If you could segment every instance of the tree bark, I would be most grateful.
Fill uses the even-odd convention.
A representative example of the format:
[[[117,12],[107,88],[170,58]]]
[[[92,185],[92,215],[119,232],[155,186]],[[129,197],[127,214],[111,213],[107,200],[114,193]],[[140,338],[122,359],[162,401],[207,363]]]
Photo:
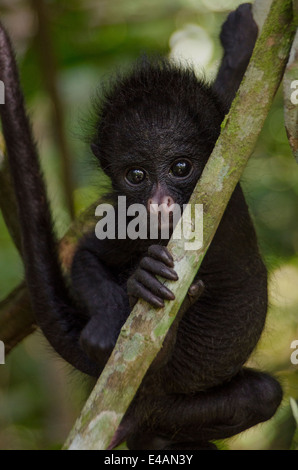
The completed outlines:
[[[33,320],[30,299],[25,283],[23,283],[16,288],[4,301],[0,302],[0,338],[3,342],[5,346],[5,353],[6,355],[19,343],[29,335],[35,331],[37,327]]]
[[[13,242],[21,255],[21,240],[20,229],[18,221],[18,214],[15,194],[9,171],[7,159],[5,156],[5,147],[3,139],[0,134],[0,208],[5,222]]]
[[[295,158],[298,164],[298,31],[297,29],[291,51],[289,60],[284,77],[284,102],[285,124],[290,145]],[[297,20],[298,22],[298,15]]]

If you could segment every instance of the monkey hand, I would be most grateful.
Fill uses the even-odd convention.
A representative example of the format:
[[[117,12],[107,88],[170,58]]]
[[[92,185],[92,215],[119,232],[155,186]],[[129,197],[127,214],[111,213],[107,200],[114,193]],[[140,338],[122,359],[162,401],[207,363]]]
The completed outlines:
[[[174,262],[172,257],[166,247],[159,245],[151,245],[148,250],[148,254],[141,259],[139,266],[132,276],[128,279],[127,288],[131,308],[133,308],[139,298],[140,298],[146,301],[155,308],[160,308],[164,307],[164,300],[174,300],[175,296],[168,288],[164,286],[162,282],[155,277],[158,276],[171,281],[175,281],[179,279],[174,269]]]
[[[222,28],[220,37],[228,64],[232,68],[237,68],[251,56],[252,51],[254,47],[258,32],[258,28],[253,18],[251,4],[246,3],[241,5],[234,11],[230,13]]]

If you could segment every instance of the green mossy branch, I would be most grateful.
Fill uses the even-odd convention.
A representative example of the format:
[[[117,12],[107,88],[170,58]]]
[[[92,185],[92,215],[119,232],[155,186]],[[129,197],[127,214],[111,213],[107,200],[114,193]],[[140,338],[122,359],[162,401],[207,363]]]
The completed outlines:
[[[256,47],[242,85],[222,128],[221,135],[190,200],[190,204],[204,204],[204,245],[199,251],[185,251],[185,240],[177,241],[174,233],[168,246],[175,260],[175,269],[179,277],[179,283],[166,282],[177,298],[174,302],[167,302],[164,308],[159,310],[151,309],[144,301],[139,301],[122,329],[114,350],[104,370],[87,402],[66,443],[64,448],[80,450],[98,450],[107,448],[152,361],[161,349],[165,337],[182,303],[216,231],[227,204],[252,152],[284,73],[294,35],[292,5],[291,0],[274,0]]]
[[[298,101],[297,103],[298,95],[298,31],[297,29],[291,51],[289,60],[284,77],[284,102],[285,124],[286,129],[290,145],[295,158],[298,164]],[[298,23],[298,16],[297,18],[297,25]],[[295,85],[295,88],[292,86]]]

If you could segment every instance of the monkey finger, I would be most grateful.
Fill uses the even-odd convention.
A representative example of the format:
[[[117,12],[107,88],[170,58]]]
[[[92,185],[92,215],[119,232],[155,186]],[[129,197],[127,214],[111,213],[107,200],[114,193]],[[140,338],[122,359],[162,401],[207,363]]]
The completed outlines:
[[[165,264],[169,267],[172,268],[174,267],[174,261],[172,256],[166,247],[161,245],[151,245],[148,250],[148,255],[153,258],[164,263]]]
[[[162,308],[164,307],[164,303],[162,299],[156,296],[144,286],[141,283],[134,279],[130,279],[127,284],[127,287],[128,295],[142,299],[146,301],[151,305],[156,308]]]
[[[174,300],[175,298],[174,294],[150,273],[142,269],[138,269],[135,274],[135,279],[141,283],[152,292],[152,293],[165,300]]]
[[[162,262],[148,256],[145,257],[141,259],[140,266],[141,268],[152,273],[153,274],[158,275],[164,278],[172,281],[176,281],[178,280],[178,276],[174,269],[170,268],[167,266]]]

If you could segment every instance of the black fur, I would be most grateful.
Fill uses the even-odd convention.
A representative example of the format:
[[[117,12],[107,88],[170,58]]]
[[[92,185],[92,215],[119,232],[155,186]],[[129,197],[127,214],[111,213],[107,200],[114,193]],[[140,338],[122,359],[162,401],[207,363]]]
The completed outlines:
[[[241,189],[238,184],[232,196],[216,234],[195,280],[195,285],[205,285],[199,298],[185,307],[167,338],[163,349],[148,372],[110,447],[126,439],[131,449],[191,449],[212,448],[210,440],[228,437],[272,416],[280,402],[282,394],[279,384],[268,375],[242,368],[257,343],[264,325],[267,308],[267,273],[259,253],[255,233]],[[11,169],[18,201],[26,276],[37,321],[50,343],[61,356],[84,373],[98,376],[114,346],[120,330],[137,298],[142,297],[155,306],[160,306],[172,296],[155,278],[156,274],[168,279],[176,280],[173,260],[162,242],[155,245],[149,240],[98,240],[93,232],[83,239],[75,256],[72,269],[72,286],[67,285],[60,268],[47,197],[29,124],[26,115],[16,67],[8,37],[1,26],[0,31],[0,78],[6,84],[6,105],[1,106],[1,116]],[[252,19],[249,5],[245,4],[230,15],[223,28],[221,38],[226,53],[213,88],[198,80],[191,70],[176,66],[165,60],[140,61],[130,75],[119,79],[97,109],[98,118],[92,148],[102,167],[112,179],[114,195],[127,195],[127,205],[135,202],[147,205],[152,198],[169,200],[181,205],[187,202],[219,135],[221,123],[245,71],[256,39],[257,29]],[[174,178],[169,169],[175,160],[183,158],[191,162],[192,170],[184,179]],[[148,178],[138,186],[130,186],[124,177],[130,167],[143,168]]]

